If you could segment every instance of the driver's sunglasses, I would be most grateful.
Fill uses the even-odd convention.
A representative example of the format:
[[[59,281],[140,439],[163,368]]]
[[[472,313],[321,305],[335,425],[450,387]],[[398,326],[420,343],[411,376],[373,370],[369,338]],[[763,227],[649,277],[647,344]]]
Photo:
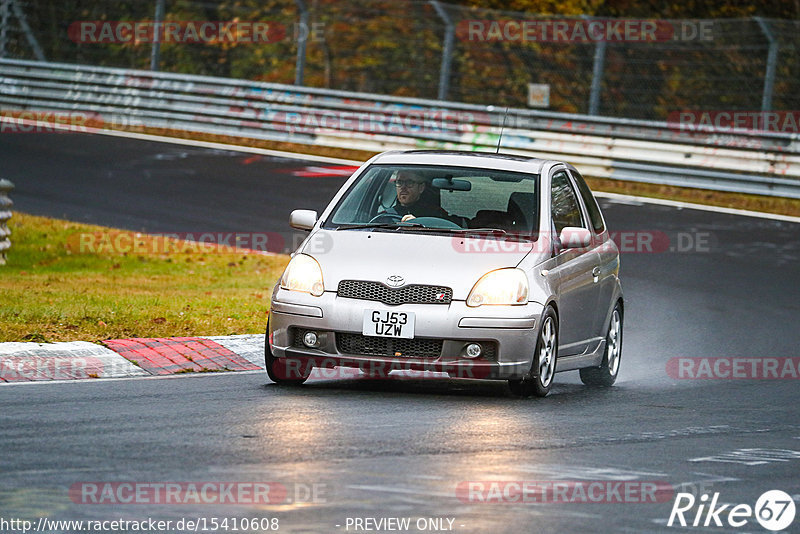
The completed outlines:
[[[419,185],[424,182],[420,182],[411,180],[396,180],[395,185],[397,188],[410,187]]]

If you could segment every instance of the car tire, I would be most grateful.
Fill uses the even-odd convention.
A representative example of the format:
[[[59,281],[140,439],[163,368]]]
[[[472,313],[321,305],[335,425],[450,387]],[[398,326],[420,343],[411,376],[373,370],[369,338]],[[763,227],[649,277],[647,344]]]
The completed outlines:
[[[269,341],[269,324],[268,322],[265,339],[265,369],[270,380],[276,384],[288,386],[297,386],[301,385],[309,378],[311,371],[311,366],[306,365],[301,374],[298,378],[287,378],[288,374],[285,364],[285,359],[281,358],[275,358],[272,353]]]
[[[606,337],[606,346],[602,366],[580,369],[580,378],[584,384],[590,386],[609,387],[613,385],[617,379],[622,352],[623,316],[619,302],[618,301],[612,312]]]
[[[543,397],[547,396],[551,389],[556,369],[558,345],[558,318],[553,308],[548,306],[543,314],[531,368],[524,378],[509,380],[509,388],[514,396],[525,398],[532,396]]]

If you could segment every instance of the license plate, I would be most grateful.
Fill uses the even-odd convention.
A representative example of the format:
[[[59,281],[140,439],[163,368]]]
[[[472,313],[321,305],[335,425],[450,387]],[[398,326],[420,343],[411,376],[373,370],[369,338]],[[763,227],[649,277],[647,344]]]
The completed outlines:
[[[364,310],[362,334],[366,336],[370,336],[413,339],[414,335],[415,316],[413,312],[404,312],[380,310]]]

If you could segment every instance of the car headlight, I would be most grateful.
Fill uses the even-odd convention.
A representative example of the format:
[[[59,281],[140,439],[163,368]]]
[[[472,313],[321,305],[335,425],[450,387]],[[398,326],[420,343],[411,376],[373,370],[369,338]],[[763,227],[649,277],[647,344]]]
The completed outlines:
[[[529,287],[525,272],[517,268],[506,268],[489,272],[480,278],[471,291],[467,299],[467,306],[474,307],[485,305],[518,305],[527,303]]]
[[[291,260],[287,266],[280,281],[280,287],[283,289],[308,293],[315,296],[321,296],[324,292],[324,287],[321,268],[319,264],[313,257],[303,254],[296,254]]]

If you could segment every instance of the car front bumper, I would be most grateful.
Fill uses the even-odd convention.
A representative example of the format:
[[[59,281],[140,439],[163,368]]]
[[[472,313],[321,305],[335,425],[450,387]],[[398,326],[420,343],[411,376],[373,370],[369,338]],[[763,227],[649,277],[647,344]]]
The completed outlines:
[[[507,379],[520,378],[530,370],[537,337],[537,329],[543,309],[543,304],[532,302],[517,306],[495,306],[467,307],[464,301],[453,301],[448,304],[405,304],[393,306],[374,301],[338,297],[335,292],[327,292],[319,297],[277,288],[273,294],[269,323],[269,341],[274,358],[286,358],[317,367],[357,367],[370,374],[380,374],[395,370],[446,372],[452,377],[468,378]],[[414,340],[404,346],[412,346],[415,342],[441,344],[441,351],[420,356],[399,353],[370,353],[348,350],[342,340],[360,338],[365,310],[414,312],[416,318]],[[476,341],[485,349],[480,357],[472,359],[466,356],[466,346]],[[302,342],[302,335],[310,330],[318,335],[318,347],[307,347]],[[363,337],[369,341],[377,341],[374,337]]]

